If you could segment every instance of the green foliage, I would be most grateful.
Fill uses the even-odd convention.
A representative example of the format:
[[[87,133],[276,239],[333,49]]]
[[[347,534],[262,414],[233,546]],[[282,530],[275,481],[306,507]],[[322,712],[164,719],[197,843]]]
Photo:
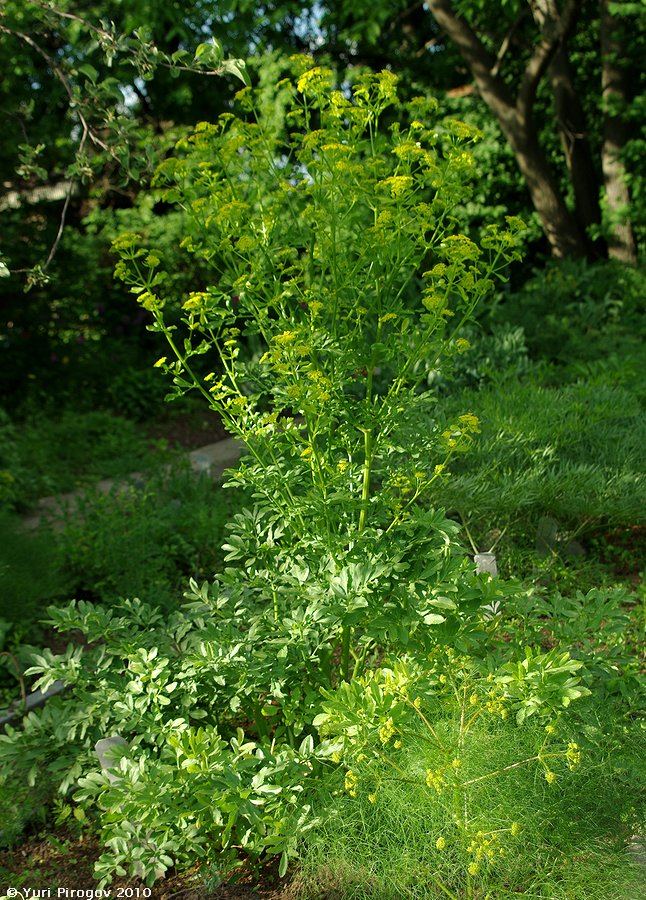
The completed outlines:
[[[422,513],[417,502],[442,472],[453,455],[469,447],[478,419],[467,412],[442,427],[436,422],[421,435],[415,423],[434,398],[419,389],[424,376],[421,361],[455,356],[470,346],[458,334],[506,261],[516,258],[514,234],[522,225],[510,219],[508,232],[491,226],[479,247],[465,236],[452,234],[452,208],[464,194],[473,166],[464,145],[478,137],[471,128],[453,120],[428,128],[429,105],[419,98],[409,105],[410,126],[405,133],[395,124],[389,136],[380,133],[380,115],[397,102],[396,77],[388,72],[360,77],[350,99],[331,87],[331,71],[308,67],[305,59],[295,83],[285,79],[278,94],[289,136],[276,126],[276,101],[267,109],[265,92],[243,91],[240,99],[251,120],[224,115],[217,126],[203,123],[179,149],[186,152],[163,163],[157,177],[164,200],[184,203],[200,233],[184,240],[188,250],[214,267],[218,283],[191,294],[182,306],[188,336],[180,343],[164,317],[166,276],[159,251],[140,248],[138,235],[125,234],[114,242],[122,258],[116,271],[155,318],[154,329],[165,334],[176,360],[169,364],[165,356],[156,364],[171,373],[178,393],[198,388],[232,432],[243,437],[251,453],[233,481],[251,486],[262,502],[249,516],[246,542],[244,516],[236,521],[240,546],[231,541],[229,559],[245,559],[252,588],[254,594],[271,591],[276,622],[287,596],[300,593],[305,580],[340,600],[334,614],[342,631],[342,675],[349,676],[352,634],[383,591],[393,594],[387,616],[376,619],[363,637],[363,649],[392,632],[405,641],[424,622],[445,620],[441,611],[428,620],[432,603],[404,573],[416,570],[415,557],[426,544],[451,547],[450,532],[438,516]],[[448,553],[430,566],[449,582],[460,565]],[[242,359],[240,333],[260,342],[260,358]],[[216,350],[224,373],[219,378],[204,357]],[[303,415],[303,428],[284,413]],[[294,578],[294,564],[304,575]]]
[[[609,897],[625,900],[639,892],[644,872],[627,860],[623,844],[644,819],[640,795],[644,774],[639,758],[639,733],[634,727],[604,735],[602,727],[585,724],[569,712],[519,726],[505,713],[515,701],[503,676],[479,671],[471,661],[455,656],[441,663],[436,657],[430,667],[401,661],[372,673],[360,691],[344,685],[325,703],[319,726],[328,737],[326,747],[338,764],[321,777],[316,805],[321,822],[302,842],[301,897],[326,897],[324,884],[349,897],[393,896],[451,898],[532,896]],[[620,761],[615,742],[619,737],[625,748]],[[561,676],[546,676],[545,686]]]
[[[293,816],[304,819],[307,809],[300,807],[301,783],[311,768],[312,742],[306,739],[299,751],[281,742],[275,750],[265,738],[247,739],[235,728],[233,714],[248,704],[251,685],[230,675],[250,670],[249,646],[222,643],[215,635],[245,630],[237,618],[211,617],[194,610],[173,613],[167,618],[139,601],[125,601],[121,609],[103,609],[81,601],[63,610],[51,610],[57,627],[62,631],[80,629],[87,637],[88,647],[70,645],[60,657],[46,650],[34,657],[35,666],[26,674],[41,673],[38,683],[44,689],[60,676],[73,687],[73,696],[56,697],[41,711],[27,715],[20,733],[8,727],[6,737],[0,737],[4,765],[19,766],[32,784],[46,772],[64,794],[81,778],[75,800],[85,805],[91,801],[105,812],[103,837],[113,851],[101,858],[96,871],[103,883],[127,863],[134,874],[141,865],[150,883],[176,860],[191,862],[195,855],[226,864],[240,842],[252,856],[263,852],[294,853],[295,834],[287,826]],[[132,752],[116,768],[121,773],[118,782],[93,772],[92,748],[97,739],[115,731],[132,739]],[[133,830],[130,816],[142,826]]]
[[[6,412],[0,407],[0,508],[11,506],[16,502],[19,492],[18,484],[22,474],[22,469],[18,447],[16,429]]]
[[[602,359],[617,357],[617,366],[629,356],[633,366],[639,365],[644,337],[644,320],[646,289],[644,271],[608,262],[593,264],[569,261],[548,264],[533,275],[520,290],[507,296],[498,312],[505,321],[524,328],[528,349],[535,358],[559,363],[558,377],[563,378],[561,366],[580,365]]]
[[[55,541],[51,533],[44,531],[35,534],[25,530],[21,520],[15,516],[5,513],[0,516],[0,618],[16,626],[28,627],[42,617],[48,604],[65,596],[70,584],[61,568]]]
[[[19,509],[29,508],[38,498],[56,493],[64,493],[105,478],[127,477],[134,472],[144,472],[168,458],[160,445],[153,449],[143,434],[132,421],[103,412],[77,413],[67,409],[55,418],[39,415],[17,428],[5,417],[8,440],[3,449],[6,455],[3,465],[4,479],[9,489],[7,499],[11,505]]]
[[[478,393],[482,433],[471,452],[455,464],[453,474],[436,488],[434,501],[458,513],[482,540],[488,532],[507,528],[516,534],[519,528],[525,529],[530,545],[535,547],[536,533],[541,516],[555,516],[567,533],[590,531],[596,523],[634,524],[642,521],[646,505],[643,442],[646,438],[639,400],[627,388],[580,383],[559,388],[539,386],[531,379],[525,383],[504,382],[504,391],[495,385]],[[449,410],[466,400],[449,401]]]
[[[230,519],[219,572],[210,584],[192,579],[183,608],[159,609],[163,585],[147,574],[139,586],[151,602],[130,599],[107,606],[80,601],[48,611],[57,630],[84,637],[62,653],[38,652],[28,673],[42,690],[61,679],[69,688],[0,739],[0,767],[33,783],[43,777],[98,825],[107,850],[96,865],[100,886],[124,872],[152,883],[171,867],[200,861],[215,871],[243,852],[254,862],[266,854],[279,854],[282,875],[308,835],[333,860],[345,855],[322,836],[332,819],[327,792],[346,790],[349,832],[365,842],[360,820],[368,823],[400,881],[382,872],[363,884],[390,892],[409,889],[412,873],[425,891],[472,899],[490,890],[561,890],[569,877],[563,868],[587,845],[570,836],[558,857],[559,837],[594,800],[584,803],[580,765],[607,798],[614,776],[602,734],[631,738],[636,666],[623,636],[622,596],[536,601],[516,585],[477,575],[457,543],[458,525],[432,505],[451,482],[448,469],[465,472],[480,424],[461,398],[439,400],[429,371],[445,384],[449,368],[479,386],[500,358],[523,370],[521,334],[459,367],[471,347],[461,332],[508,263],[517,258],[518,220],[485,230],[479,244],[456,232],[456,212],[468,195],[474,165],[466,147],[478,134],[454,119],[433,122],[427,101],[411,101],[403,124],[383,129],[384,114],[399,109],[393,73],[363,74],[348,91],[334,90],[331,72],[300,59],[296,78],[239,97],[243,113],[198,126],[157,171],[158,198],[187,210],[186,259],[197,258],[205,281],[177,303],[181,282],[165,269],[164,245],[148,247],[136,232],[117,237],[118,271],[171,349],[157,366],[172,376],[176,395],[197,390],[249,449],[227,486],[244,489],[253,501]],[[136,569],[137,548],[161,574],[169,557],[192,556],[179,506],[167,518],[148,487],[89,504],[68,539],[92,585],[104,581],[111,601],[123,590],[126,574],[110,536],[126,530]],[[630,837],[643,818],[631,786],[618,824],[607,801],[586,832],[586,841]],[[595,396],[575,396],[576,428],[557,422],[557,449],[578,435],[572,454],[598,453],[603,440],[583,426]],[[98,772],[93,747],[98,738],[119,734],[129,745],[116,751],[109,771]],[[588,620],[608,647],[584,643],[568,625],[589,604]],[[523,463],[540,441],[522,431],[508,454]],[[599,406],[595,427],[618,397],[610,392]],[[630,783],[637,766],[627,753],[622,784]],[[624,671],[630,676],[625,698],[615,684]],[[392,853],[392,837],[403,833],[398,861]],[[190,505],[184,525],[197,532]],[[607,718],[596,717],[600,698]]]
[[[570,649],[574,658],[587,661],[583,682],[593,690],[596,703],[619,704],[627,715],[640,716],[640,696],[644,656],[642,644],[644,626],[643,603],[640,617],[639,599],[625,588],[617,586],[605,589],[594,588],[585,593],[578,591],[567,597],[557,591],[535,590],[526,594],[518,593],[507,603],[506,611],[513,619],[519,634],[528,645],[543,645],[553,643]]]
[[[65,513],[57,543],[58,564],[75,594],[109,603],[124,597],[137,597],[156,606],[171,608],[177,605],[188,577],[205,578],[219,571],[223,563],[224,524],[231,517],[233,503],[238,499],[223,495],[219,487],[207,476],[197,477],[186,464],[176,461],[169,472],[162,471],[143,481],[114,486],[109,492],[85,492]]]
[[[231,564],[210,586],[192,583],[191,605],[164,620],[147,605],[128,600],[124,617],[80,603],[53,614],[57,627],[84,631],[88,648],[71,646],[61,658],[46,651],[34,659],[41,689],[57,678],[75,685],[75,697],[57,699],[4,742],[5,760],[38,772],[42,729],[58,731],[48,767],[64,792],[87,767],[89,749],[98,736],[118,730],[143,748],[124,784],[150,782],[150,797],[163,798],[135,835],[126,791],[103,776],[87,776],[78,799],[86,801],[98,791],[107,841],[116,853],[98,865],[103,883],[126,862],[151,879],[198,844],[205,795],[212,813],[206,831],[211,852],[241,844],[251,855],[280,851],[284,868],[297,840],[287,827],[313,750],[312,719],[320,705],[319,689],[363,672],[372,654],[388,646],[427,650],[437,641],[465,648],[479,645],[489,630],[478,609],[504,595],[504,589],[473,574],[455,543],[455,525],[418,502],[454,455],[470,446],[478,419],[469,412],[423,433],[417,428],[418,412],[432,403],[419,362],[431,355],[439,360],[468,348],[458,333],[506,260],[515,257],[513,230],[490,229],[481,246],[451,232],[451,210],[473,168],[464,144],[475,137],[471,129],[453,120],[431,129],[415,118],[407,133],[379,134],[379,115],[396,101],[396,79],[388,72],[361,77],[350,100],[329,87],[329,73],[303,66],[297,82],[282,85],[281,102],[291,107],[289,147],[271,117],[253,122],[226,116],[218,126],[201,126],[184,146],[185,156],[168,160],[159,172],[166,200],[190,199],[200,238],[188,237],[189,249],[220,271],[217,285],[190,294],[182,307],[189,336],[180,343],[163,314],[161,253],[140,248],[132,234],[118,238],[119,270],[169,341],[178,361],[168,365],[179,393],[197,386],[250,451],[230,482],[253,490],[256,505],[234,516],[224,549]],[[108,558],[107,545],[97,540],[88,509],[70,543],[83,552],[82,530],[90,523],[89,547]],[[224,375],[195,375],[193,367],[210,348],[219,352]],[[225,782],[180,785],[176,770],[197,776],[216,767]],[[237,339],[242,329],[260,342],[262,357],[243,360]],[[136,493],[110,499],[110,514],[134,517]],[[107,560],[115,589],[124,583],[113,558]],[[174,808],[189,795],[194,806],[178,819]],[[240,721],[253,741],[241,751]],[[137,529],[127,527],[129,556]],[[82,721],[78,719],[80,693],[86,692]],[[420,100],[411,111],[426,116]],[[106,532],[124,531],[114,520]],[[272,784],[263,789],[263,766]]]

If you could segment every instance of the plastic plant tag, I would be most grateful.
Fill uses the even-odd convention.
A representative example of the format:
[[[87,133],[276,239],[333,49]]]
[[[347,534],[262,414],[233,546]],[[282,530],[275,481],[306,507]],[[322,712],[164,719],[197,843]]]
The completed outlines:
[[[486,552],[482,553],[479,553],[474,556],[474,561],[476,565],[476,574],[488,573],[493,577],[497,577],[497,566],[495,554],[491,552]]]
[[[113,751],[115,747],[128,747],[127,741],[119,735],[114,735],[107,738],[104,738],[97,741],[94,748],[99,760],[102,770],[106,771],[106,775],[112,784],[119,780],[119,776],[107,770],[115,767],[115,759]]]

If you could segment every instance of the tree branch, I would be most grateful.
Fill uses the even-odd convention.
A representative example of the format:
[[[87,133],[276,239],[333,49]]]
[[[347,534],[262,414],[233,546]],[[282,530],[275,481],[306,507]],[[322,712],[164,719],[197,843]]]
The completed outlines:
[[[62,85],[68,97],[70,107],[78,118],[83,130],[83,135],[89,137],[92,142],[106,152],[109,152],[109,148],[95,133],[89,124],[82,110],[65,74],[55,61],[41,46],[28,35],[22,32],[0,25],[0,32],[14,36],[25,43],[38,53],[46,62],[55,76]]]
[[[100,27],[79,16],[48,5],[38,0],[30,0],[34,5],[47,12],[60,18],[67,19],[78,23],[105,42],[110,41],[116,49],[120,49],[128,53],[131,57],[135,55],[133,48],[124,43],[127,39],[122,35],[118,38],[122,41],[120,48],[116,35]],[[206,69],[195,66],[177,64],[162,57],[156,60],[156,65],[167,69],[209,76],[221,76],[224,72],[223,68]],[[148,47],[153,48],[154,44],[150,43]]]
[[[440,26],[457,46],[468,65],[478,86],[479,91],[499,120],[507,119],[515,113],[515,104],[511,93],[496,71],[496,59],[486,48],[466,20],[457,14],[449,0],[425,0],[426,5]]]
[[[502,42],[496,57],[496,61],[492,69],[491,75],[498,76],[501,68],[502,62],[520,25],[527,15],[527,10],[523,8],[507,32]]]
[[[554,18],[545,12],[543,19],[541,39],[534,51],[525,69],[521,82],[516,103],[519,114],[526,119],[530,117],[538,86],[557,48],[566,38],[575,24],[582,4],[582,0],[568,0],[559,18]]]

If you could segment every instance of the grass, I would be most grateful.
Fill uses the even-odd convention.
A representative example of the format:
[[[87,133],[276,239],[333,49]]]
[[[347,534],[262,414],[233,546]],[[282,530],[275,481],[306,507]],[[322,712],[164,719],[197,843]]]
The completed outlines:
[[[44,526],[33,532],[25,531],[16,517],[6,513],[0,520],[0,618],[24,627],[42,618],[49,603],[75,596],[106,603],[125,597],[136,597],[166,609],[180,602],[189,577],[200,579],[212,577],[223,563],[224,527],[241,501],[233,491],[223,491],[209,477],[194,475],[187,462],[178,462],[170,470],[161,471],[138,484],[115,486],[110,492],[87,491],[59,517],[59,531]]]
[[[581,770],[559,772],[557,783],[549,786],[536,763],[486,778],[463,793],[456,808],[456,794],[448,789],[439,793],[425,784],[424,773],[443,761],[422,731],[406,737],[404,748],[399,753],[386,748],[385,753],[399,768],[373,758],[361,771],[356,798],[343,791],[344,766],[321,779],[316,807],[322,823],[304,839],[296,897],[401,898],[509,898],[519,896],[565,900],[629,900],[640,895],[646,883],[646,871],[630,861],[624,844],[642,820],[636,806],[644,781],[643,761],[641,786],[625,776],[639,765],[639,732],[634,728],[607,732],[589,729]],[[512,719],[497,725],[482,723],[470,733],[461,754],[463,781],[480,777],[533,755],[545,735],[541,724],[519,728]],[[450,740],[457,723],[433,717],[434,730],[442,740]],[[468,869],[477,861],[478,846],[491,849],[492,861],[485,855],[473,876]],[[456,829],[456,814],[468,825]],[[623,750],[618,755],[616,743],[620,738]]]
[[[106,412],[76,412],[65,409],[59,417],[36,416],[18,426],[8,422],[5,415],[0,417],[0,424],[3,428],[3,446],[0,452],[0,467],[5,477],[5,502],[19,511],[26,511],[41,497],[67,492],[90,485],[102,479],[127,477],[134,472],[150,472],[171,459],[163,441],[149,442],[145,430],[132,421]]]

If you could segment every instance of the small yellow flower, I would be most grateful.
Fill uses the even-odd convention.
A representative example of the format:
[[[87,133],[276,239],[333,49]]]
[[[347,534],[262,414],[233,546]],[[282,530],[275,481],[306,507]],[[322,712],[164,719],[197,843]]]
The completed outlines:
[[[370,803],[374,805],[376,802],[377,798],[377,794],[375,793],[370,793],[372,794],[368,794],[368,799]]]
[[[274,341],[281,346],[289,345],[295,342],[298,336],[298,331],[289,331],[289,330],[275,336]]]
[[[438,793],[442,793],[444,786],[444,780],[440,770],[435,771],[429,768],[426,773],[425,783],[429,788],[433,788]]]
[[[353,770],[348,770],[345,775],[344,786],[349,796],[353,797],[357,797],[357,780],[356,775],[351,771]]]
[[[114,240],[112,244],[113,249],[117,251],[122,251],[131,249],[137,245],[141,240],[141,235],[136,233],[124,233]]]
[[[159,359],[154,363],[154,368],[158,368],[164,365],[166,361],[167,357],[164,356]]]
[[[472,876],[476,876],[478,873],[480,868],[478,864],[474,862],[468,865],[468,873]]]
[[[239,239],[237,243],[237,249],[241,252],[247,252],[253,250],[257,246],[257,242],[252,236],[248,235],[242,235]]]
[[[557,776],[556,775],[553,771],[547,770],[544,775],[546,782],[547,780],[548,784],[553,784],[556,780]]]
[[[392,718],[388,718],[388,720],[383,724],[379,730],[379,736],[382,743],[385,745],[396,732]]]
[[[330,85],[333,73],[331,69],[317,66],[312,68],[305,72],[298,78],[297,85],[297,90],[302,93],[315,92]]]
[[[458,417],[460,423],[470,432],[479,433],[479,418],[472,414],[465,414]]]
[[[510,831],[512,836],[516,837],[520,834],[521,830],[521,825],[517,822],[513,822],[511,826]]]
[[[145,309],[149,311],[154,311],[162,307],[161,301],[150,292],[147,291],[140,294],[137,299],[140,305]]]
[[[582,754],[579,745],[575,742],[569,742],[567,747],[566,756],[569,768],[572,769],[579,765],[582,758]]]
[[[388,188],[392,197],[397,197],[409,191],[413,183],[413,178],[410,176],[391,176],[381,182],[384,188]]]
[[[435,843],[436,848],[441,851],[442,849],[443,851],[446,847],[446,841],[444,837],[440,836],[441,837],[438,837]]]

